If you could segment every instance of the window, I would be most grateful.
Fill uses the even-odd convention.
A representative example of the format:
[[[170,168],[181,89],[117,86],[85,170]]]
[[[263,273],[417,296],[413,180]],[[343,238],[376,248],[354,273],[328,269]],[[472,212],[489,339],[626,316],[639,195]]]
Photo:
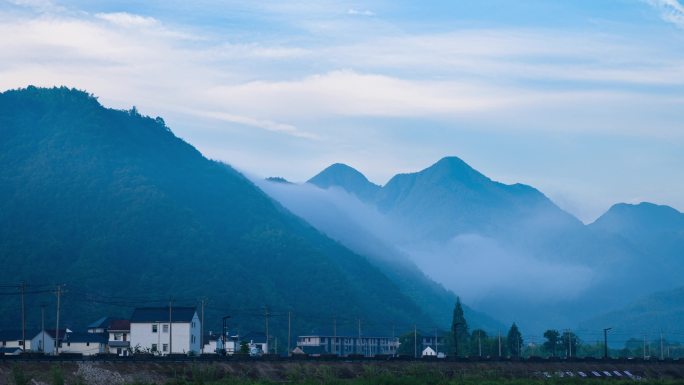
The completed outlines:
[[[86,346],[90,346],[90,343],[88,342],[86,342]]]
[[[157,324],[153,324],[152,327],[152,333],[157,333],[158,331],[158,326]]]
[[[122,334],[120,333],[115,333],[114,336],[114,340],[116,341],[120,341],[122,338]]]
[[[191,343],[195,343],[195,337],[193,334],[191,337]]]
[[[152,344],[151,350],[154,352],[158,351],[157,350],[157,346],[159,345],[156,344]]]
[[[19,341],[19,345],[22,346],[24,345],[24,341]]]
[[[169,329],[169,325],[168,324],[164,324],[162,327],[163,334],[164,333],[168,333]]]
[[[195,328],[195,321],[192,321],[191,326],[193,328]]]
[[[162,350],[163,352],[167,352],[168,350],[168,344],[163,344]]]

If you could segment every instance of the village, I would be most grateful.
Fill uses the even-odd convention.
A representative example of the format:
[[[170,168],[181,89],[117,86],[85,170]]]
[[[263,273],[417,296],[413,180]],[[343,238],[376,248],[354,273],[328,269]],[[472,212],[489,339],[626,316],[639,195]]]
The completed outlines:
[[[397,355],[400,343],[398,337],[393,336],[340,335],[336,333],[322,333],[297,336],[294,345],[280,350],[273,346],[273,336],[264,331],[253,331],[240,334],[230,332],[224,323],[222,332],[204,331],[201,314],[196,307],[166,307],[136,307],[129,319],[103,317],[89,324],[86,330],[56,329],[29,330],[25,329],[0,331],[0,355],[74,355],[90,356],[103,355],[123,357],[141,356],[196,355],[248,355],[254,357],[265,355],[308,356],[361,356],[368,357]],[[420,341],[415,340],[415,356],[445,358],[446,333],[433,334],[419,336]]]

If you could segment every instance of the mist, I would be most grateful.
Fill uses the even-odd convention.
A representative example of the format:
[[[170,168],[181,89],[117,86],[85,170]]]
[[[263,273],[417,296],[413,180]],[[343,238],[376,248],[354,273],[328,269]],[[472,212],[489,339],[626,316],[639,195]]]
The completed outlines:
[[[322,232],[360,254],[370,258],[399,263],[412,263],[430,278],[461,297],[463,301],[472,306],[502,320],[510,320],[508,303],[522,301],[529,306],[535,306],[566,301],[572,301],[588,291],[596,281],[597,275],[589,266],[568,263],[552,258],[540,258],[502,244],[495,239],[476,233],[458,234],[446,242],[430,240],[415,241],[414,233],[409,225],[381,213],[373,206],[363,202],[353,195],[340,188],[323,189],[311,184],[292,184],[271,182],[260,178],[253,178],[254,183],[275,200]]]

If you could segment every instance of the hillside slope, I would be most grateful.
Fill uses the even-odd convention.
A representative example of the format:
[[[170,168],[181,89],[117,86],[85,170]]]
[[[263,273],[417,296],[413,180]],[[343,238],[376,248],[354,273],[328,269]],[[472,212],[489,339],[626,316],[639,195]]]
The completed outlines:
[[[418,305],[401,293],[397,286],[367,260],[332,241],[270,199],[243,176],[230,167],[204,158],[196,149],[173,135],[163,120],[140,116],[136,111],[121,111],[103,108],[95,98],[83,92],[64,88],[43,89],[33,87],[0,93],[0,266],[0,282],[26,281],[33,284],[67,283],[62,319],[65,324],[80,325],[109,313],[128,315],[133,305],[149,304],[149,300],[174,298],[176,303],[194,304],[201,297],[208,297],[207,325],[219,325],[221,315],[232,314],[234,326],[262,329],[262,305],[282,313],[273,323],[283,325],[282,311],[291,309],[295,311],[295,325],[308,326],[322,322],[320,317],[336,315],[373,321],[379,325],[390,320],[407,324],[426,319]],[[30,296],[30,309],[35,309],[39,301],[55,301],[51,296],[42,297]],[[0,305],[4,314],[18,305],[13,297]],[[3,317],[0,326],[16,326],[17,319]],[[39,320],[33,310],[28,323],[36,324]]]

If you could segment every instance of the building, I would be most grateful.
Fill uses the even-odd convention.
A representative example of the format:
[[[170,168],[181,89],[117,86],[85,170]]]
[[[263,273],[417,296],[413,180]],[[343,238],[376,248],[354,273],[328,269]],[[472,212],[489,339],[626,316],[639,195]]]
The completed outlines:
[[[34,349],[33,351],[37,352],[41,352],[47,354],[53,354],[55,351],[55,340],[54,335],[56,334],[54,330],[50,331],[44,330],[32,336],[31,341],[31,345]],[[60,330],[60,341],[62,340],[68,329]]]
[[[147,308],[135,308],[130,320],[130,346],[133,351],[149,352],[162,355],[177,354],[200,353],[200,335],[201,325],[196,309],[192,307],[151,307]]]
[[[12,347],[4,348],[0,347],[0,356],[5,355],[18,355],[22,353],[22,349],[18,347]]]
[[[27,331],[23,334],[21,330],[9,330],[7,331],[0,331],[0,348],[18,348],[27,351],[31,351],[31,338],[38,332],[34,331]]]
[[[238,352],[240,349],[242,344],[245,343],[248,345],[250,351],[248,352],[252,355],[260,355],[269,353],[269,345],[266,339],[265,333],[259,332],[250,332],[243,335],[237,335],[229,339],[227,345],[228,350],[231,347],[229,342],[233,341],[233,346],[232,344],[233,351]]]
[[[365,356],[386,355],[395,355],[399,345],[399,339],[395,337],[383,336],[360,336],[341,335],[337,336],[331,335],[306,335],[297,337],[297,347],[301,347],[304,352],[309,348],[317,346],[323,347],[325,354],[334,354],[344,356],[354,354],[360,354]]]
[[[437,352],[431,347],[429,346],[422,350],[421,357],[432,357],[437,356]]]
[[[107,348],[108,352],[122,356],[128,356],[131,354],[130,343],[130,335],[131,333],[129,320],[112,320],[109,324],[107,330],[108,337]]]
[[[208,334],[205,334],[203,339],[204,345],[202,351],[203,354],[215,354],[219,353],[219,351],[223,349],[219,334],[215,334],[210,331]]]
[[[61,342],[60,352],[65,353],[78,353],[87,356],[105,353],[107,348],[108,337],[107,333],[93,333],[87,332],[83,333],[75,332],[67,333]]]

